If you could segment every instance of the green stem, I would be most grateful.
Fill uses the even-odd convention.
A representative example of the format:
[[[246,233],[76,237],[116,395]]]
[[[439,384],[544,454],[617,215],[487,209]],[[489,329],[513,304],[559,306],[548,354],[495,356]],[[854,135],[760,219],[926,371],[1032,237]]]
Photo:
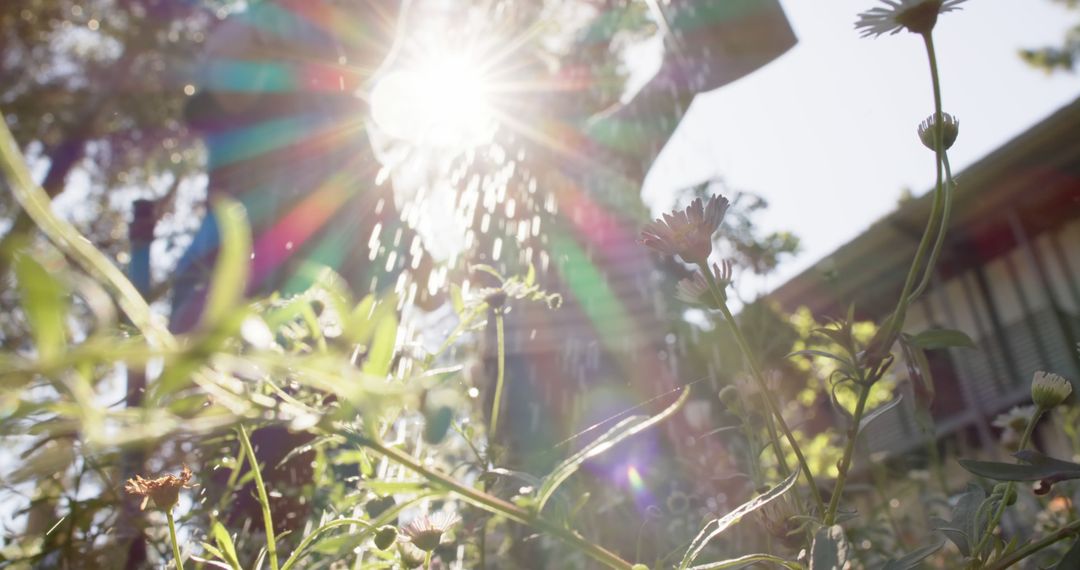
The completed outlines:
[[[860,383],[860,391],[849,429],[841,462],[838,468],[838,475],[824,521],[825,526],[830,526],[834,524],[841,496],[843,492],[853,457],[861,421],[863,416],[871,387]]]
[[[595,560],[611,568],[619,570],[630,570],[632,565],[611,551],[590,542],[575,532],[559,524],[553,523],[513,504],[460,483],[448,476],[423,465],[409,455],[397,449],[388,447],[377,441],[365,439],[360,443],[428,480],[444,487],[471,503],[493,513],[501,515],[512,521],[531,526],[554,536],[571,545]]]
[[[505,342],[503,312],[501,308],[494,310],[496,323],[497,349],[497,374],[489,429],[487,434],[488,442],[488,448],[485,459],[485,463],[490,462],[493,447],[498,427],[498,421],[502,405],[502,395],[505,377]],[[480,568],[486,568],[486,520],[480,529],[480,534],[478,544],[479,548]],[[485,485],[481,481],[481,491],[486,491]],[[485,470],[489,466],[485,465]]]
[[[241,444],[251,466],[260,504],[263,512],[263,517],[267,546],[267,552],[271,570],[279,570],[275,537],[272,518],[267,494],[259,465],[245,428],[241,425],[239,429],[239,433]]]
[[[1015,482],[1007,482],[1004,493],[994,514],[984,531],[983,535],[979,542],[972,551],[972,555],[976,560],[972,563],[977,563],[980,558],[980,554],[991,538],[994,530],[999,523],[1008,504],[1007,498],[1015,490]],[[1046,411],[1042,408],[1038,408],[1026,426],[1024,431],[1021,437],[1017,451],[1022,451],[1027,447],[1036,425]]]
[[[431,566],[432,556],[432,551],[427,551],[425,555],[425,559],[424,566],[425,570],[430,570]]]
[[[497,341],[497,373],[494,396],[494,400],[491,415],[490,427],[488,432],[489,448],[491,447],[496,435],[498,426],[498,421],[500,413],[505,374],[505,349],[503,315],[501,309],[496,309],[495,314]]]
[[[756,562],[767,562],[792,570],[802,570],[803,566],[795,562],[788,561],[772,555],[766,554],[751,554],[736,558],[692,567],[688,570],[716,570],[742,567],[748,564]]]
[[[1008,556],[996,562],[987,570],[1005,570],[1013,567],[1013,565],[1027,557],[1053,544],[1074,534],[1080,533],[1080,520],[1072,522],[1040,540],[1032,543],[1014,552]]]
[[[237,454],[223,493],[214,510],[211,515],[215,521],[218,520],[218,515],[226,506],[234,491],[235,486],[239,478],[239,475],[245,463],[246,458],[245,451],[242,447]]]
[[[172,545],[173,553],[177,570],[183,570],[181,554],[177,539],[174,518],[171,510],[166,512],[167,521]]]
[[[717,304],[735,337],[738,344],[748,363],[752,377],[755,381],[769,410],[789,442],[803,473],[820,513],[825,511],[825,505],[808,464],[793,433],[787,424],[779,408],[775,402],[759,367],[754,354],[741,329],[727,306],[726,299],[707,263],[700,263],[699,267],[703,272]],[[774,442],[777,457],[779,462],[784,465],[785,459],[778,442]]]
[[[51,201],[47,193],[36,183],[6,122],[0,119],[0,173],[7,181],[16,200],[39,228],[56,246],[85,270],[111,289],[120,308],[153,347],[171,349],[177,346],[176,340],[168,330],[155,319],[146,301],[120,269],[69,223],[57,217],[51,210]],[[5,115],[0,110],[0,118]]]
[[[942,167],[944,154],[942,120],[943,114],[940,81],[935,50],[931,32],[923,35],[930,68],[934,101],[934,127],[936,166],[937,174],[931,214],[916,251],[915,257],[911,265],[895,310],[888,323],[888,328],[881,350],[885,351],[897,337],[905,319],[907,306],[921,293],[932,274],[933,266],[928,264],[924,272],[923,283],[913,292],[916,279],[935,233],[939,234],[936,242],[943,243],[946,228],[943,222],[938,230],[942,210],[946,209]]]
[[[301,559],[301,555],[310,544],[314,542],[319,535],[338,526],[357,525],[372,529],[373,525],[367,521],[359,519],[346,518],[344,519],[339,519],[326,523],[304,537],[301,542],[282,566],[280,570],[289,570]]]

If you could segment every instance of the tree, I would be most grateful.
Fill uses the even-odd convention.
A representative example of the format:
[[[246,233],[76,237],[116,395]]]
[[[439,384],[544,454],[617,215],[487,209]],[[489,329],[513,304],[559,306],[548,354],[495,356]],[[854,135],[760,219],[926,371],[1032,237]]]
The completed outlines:
[[[200,149],[183,122],[183,104],[192,93],[189,72],[210,29],[226,14],[231,0],[197,3],[150,0],[39,0],[3,3],[0,9],[0,82],[6,87],[0,97],[0,110],[20,145],[32,160],[43,168],[42,186],[52,198],[77,185],[81,207],[75,221],[86,236],[115,257],[127,246],[122,242],[124,217],[131,199],[138,197],[161,200],[158,216],[170,213],[182,182],[199,174],[203,163]],[[0,215],[11,222],[0,251],[8,250],[17,237],[28,233],[31,224],[6,192],[0,200]],[[85,176],[75,185],[73,175],[76,170]]]
[[[1065,71],[1073,71],[1077,58],[1080,54],[1080,23],[1068,30],[1062,43],[1057,46],[1048,46],[1040,48],[1029,48],[1020,50],[1020,56],[1031,65],[1049,72],[1060,70]],[[1076,9],[1080,4],[1077,0],[1052,0],[1070,9]]]

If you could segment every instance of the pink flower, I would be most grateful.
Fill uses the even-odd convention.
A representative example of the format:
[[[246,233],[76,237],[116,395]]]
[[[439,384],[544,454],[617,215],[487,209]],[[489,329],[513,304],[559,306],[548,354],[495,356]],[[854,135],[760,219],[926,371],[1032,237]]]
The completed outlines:
[[[728,200],[721,196],[713,196],[705,206],[700,198],[694,200],[685,210],[663,215],[663,220],[658,219],[644,227],[640,240],[644,245],[664,254],[680,256],[686,262],[696,264],[705,264],[712,250],[712,236],[718,228],[729,205]]]

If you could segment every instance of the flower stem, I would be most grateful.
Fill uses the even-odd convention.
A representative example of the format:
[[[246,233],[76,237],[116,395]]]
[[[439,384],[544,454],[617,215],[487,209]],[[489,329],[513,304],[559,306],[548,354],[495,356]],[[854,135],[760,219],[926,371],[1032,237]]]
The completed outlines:
[[[503,315],[501,309],[495,309],[495,313],[497,344],[497,373],[490,425],[488,432],[489,448],[490,448],[496,435],[502,400],[502,396],[505,374],[505,345]]]
[[[271,570],[279,570],[277,553],[271,513],[267,494],[258,463],[245,428],[241,425],[239,429],[239,438],[252,469],[259,500],[263,513],[264,526],[267,544],[267,553]]]
[[[361,519],[347,518],[331,521],[319,527],[305,536],[282,566],[280,570],[290,570],[301,558],[306,549],[323,533],[339,526],[363,526],[366,530],[370,531],[374,528],[372,523]]]
[[[506,501],[463,484],[446,475],[425,466],[409,455],[397,449],[388,447],[379,442],[364,438],[360,443],[426,479],[445,488],[469,502],[493,513],[502,515],[513,521],[534,527],[564,541],[600,563],[617,570],[630,570],[632,565],[614,553],[596,544],[590,542],[575,532],[559,524],[553,523],[535,514]]]
[[[974,559],[972,564],[977,564],[980,558],[980,553],[987,544],[992,536],[994,531],[1001,519],[1008,504],[1007,498],[1015,490],[1015,482],[1008,482],[1003,495],[995,512],[985,529],[982,537],[979,542],[971,552]],[[1023,433],[1020,439],[1017,451],[1022,451],[1027,447],[1036,425],[1046,411],[1045,409],[1038,408],[1027,424]]]
[[[1060,528],[1046,537],[1017,550],[1008,556],[994,563],[988,570],[1005,570],[1013,567],[1014,564],[1043,549],[1063,539],[1075,534],[1080,534],[1080,520],[1072,522],[1065,526]]]
[[[939,251],[944,239],[945,225],[941,212],[947,209],[943,179],[943,159],[944,155],[942,122],[943,118],[940,80],[932,34],[928,31],[923,36],[929,62],[934,102],[934,131],[936,166],[937,175],[930,217],[919,243],[894,312],[887,322],[888,329],[884,338],[884,344],[879,348],[884,352],[892,345],[904,323],[907,307],[925,288],[933,271],[933,264],[928,264],[923,272],[924,277],[918,288],[913,290],[934,234],[938,233],[935,250]],[[936,253],[931,257],[936,261]]]
[[[424,566],[425,570],[430,570],[431,566],[432,556],[432,551],[427,551],[425,555],[425,559]]]
[[[183,570],[182,560],[177,538],[173,513],[170,510],[166,512],[166,516],[172,545],[173,553],[177,570]]]
[[[836,482],[824,520],[826,527],[834,524],[839,505],[839,502],[845,486],[848,473],[849,473],[860,426],[870,392],[871,386],[859,383],[860,391],[847,436],[844,450],[840,465],[838,467],[838,474]]]
[[[808,464],[793,433],[787,424],[779,408],[775,402],[758,365],[754,354],[742,331],[727,305],[725,296],[717,283],[706,262],[698,266],[703,272],[716,302],[735,337],[738,344],[748,363],[752,376],[762,393],[762,398],[787,439],[799,463],[819,512],[825,512],[825,505]],[[786,468],[785,459],[778,441],[774,442],[778,462]]]

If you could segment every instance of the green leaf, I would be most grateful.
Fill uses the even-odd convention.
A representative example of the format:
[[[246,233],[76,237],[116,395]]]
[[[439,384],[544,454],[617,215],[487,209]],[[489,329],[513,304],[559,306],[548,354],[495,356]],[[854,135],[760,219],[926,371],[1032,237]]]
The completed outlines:
[[[503,276],[498,270],[491,266],[486,264],[474,264],[469,267],[470,271],[478,271],[490,274],[497,279],[500,284],[506,280]]]
[[[799,475],[799,470],[797,469],[778,485],[761,495],[741,505],[721,518],[713,520],[706,524],[691,543],[679,566],[680,570],[687,569],[710,541],[736,523],[744,516],[762,507],[781,496],[791,488],[797,480]]]
[[[430,444],[438,444],[443,440],[449,429],[453,418],[453,410],[447,406],[440,406],[433,409],[427,410],[425,414],[425,422],[423,436],[425,441]]]
[[[378,321],[375,327],[375,334],[362,369],[365,374],[380,378],[386,377],[390,372],[397,338],[398,322],[396,316],[392,314],[387,314]]]
[[[376,302],[374,294],[367,294],[355,307],[350,313],[347,324],[345,325],[344,336],[351,342],[357,344],[365,344],[370,338],[370,336],[374,329],[373,312]]]
[[[809,357],[814,356],[835,360],[845,364],[849,364],[849,361],[845,358],[825,351],[813,349],[804,349],[787,354],[784,358],[790,358],[796,356],[805,356]]]
[[[909,378],[911,382],[915,399],[915,408],[922,414],[917,414],[917,418],[933,420],[930,410],[936,395],[936,391],[929,363],[923,348],[914,345],[910,335],[902,334],[900,340],[900,344],[905,357]],[[928,424],[920,426],[926,431],[933,427]]]
[[[62,353],[66,344],[65,320],[68,312],[68,292],[64,286],[26,252],[16,257],[15,267],[23,308],[33,334],[39,358],[48,360]]]
[[[460,316],[465,312],[465,305],[463,295],[460,286],[455,283],[450,283],[450,297],[454,313]]]
[[[690,392],[688,388],[684,387],[681,396],[672,404],[655,416],[635,416],[625,419],[556,467],[549,475],[544,478],[544,483],[537,491],[537,512],[543,511],[544,506],[561,484],[579,469],[584,462],[607,451],[620,442],[655,425],[675,413],[688,399]]]
[[[221,557],[229,566],[235,570],[241,570],[241,568],[233,541],[224,526],[219,522],[215,521],[211,529],[212,534],[216,544],[220,550]]]
[[[948,521],[935,517],[930,519],[932,529],[942,532],[950,541],[954,543],[964,556],[968,556],[973,545],[978,542],[985,527],[985,521],[977,520],[980,507],[987,496],[985,491],[977,485],[970,483],[966,490],[959,498],[951,513],[952,520]]]
[[[910,341],[913,345],[926,350],[954,347],[972,348],[976,348],[975,344],[966,333],[958,330],[946,329],[932,329],[910,337]]]
[[[864,416],[860,422],[859,431],[863,430],[874,421],[882,416],[886,413],[900,404],[904,395],[898,394],[894,399],[873,409],[872,411],[864,415]]]
[[[921,561],[941,548],[946,541],[940,539],[938,542],[918,549],[898,558],[889,560],[881,570],[911,570],[916,569]]]
[[[215,214],[220,230],[221,244],[214,270],[203,319],[204,324],[209,325],[216,324],[242,304],[247,283],[252,248],[250,231],[245,211],[242,205],[235,201],[221,200],[215,208]]]
[[[1051,570],[1075,570],[1076,568],[1080,568],[1080,539],[1077,539],[1063,557]]]
[[[850,563],[849,556],[849,546],[842,527],[838,524],[833,526],[820,528],[815,535],[811,550],[810,570],[842,570]]]
[[[979,476],[1002,481],[1038,481],[1043,480],[1052,484],[1059,481],[1080,478],[1080,464],[1055,459],[1033,450],[1025,450],[1013,454],[1019,459],[1030,464],[1014,464],[995,462],[968,460],[960,459],[959,463],[970,472]]]

